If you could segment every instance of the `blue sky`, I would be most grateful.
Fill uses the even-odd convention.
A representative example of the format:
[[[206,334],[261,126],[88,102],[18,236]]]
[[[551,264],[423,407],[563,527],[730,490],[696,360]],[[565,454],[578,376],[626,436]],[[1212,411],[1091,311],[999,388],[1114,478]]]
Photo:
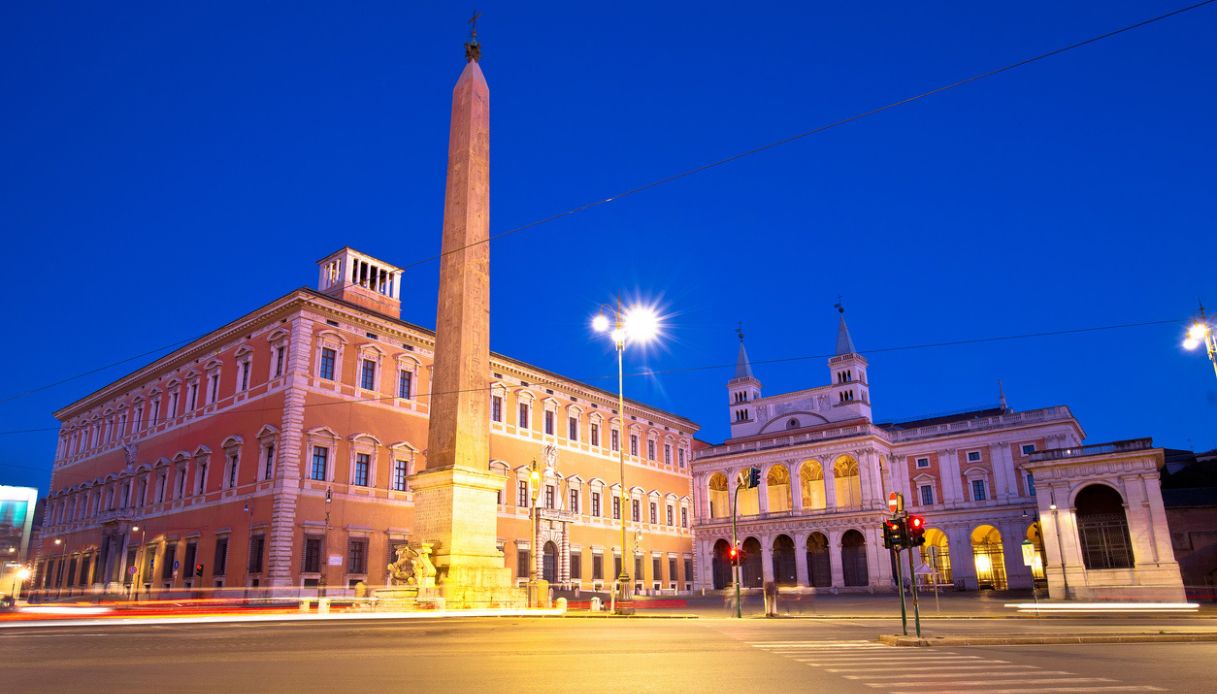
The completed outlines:
[[[733,330],[742,320],[753,360],[815,357],[756,366],[768,394],[824,384],[841,295],[859,350],[1150,321],[1177,323],[1055,337],[873,353],[870,372],[876,419],[906,418],[994,405],[1000,378],[1013,408],[1069,404],[1093,441],[1149,436],[1168,447],[1217,447],[1217,380],[1202,356],[1178,348],[1184,324],[1203,297],[1217,308],[1214,164],[1217,149],[1217,6],[1211,6],[498,241],[492,245],[492,345],[495,350],[610,389],[615,378],[611,349],[586,328],[589,317],[618,291],[661,300],[671,316],[662,348],[627,354],[627,369],[663,372],[627,380],[627,394],[697,420],[711,442],[727,436],[726,378],[737,346]],[[450,92],[462,65],[468,8],[451,3],[161,3],[79,4],[22,2],[0,6],[0,222],[8,251],[4,336],[10,364],[0,397],[4,431],[55,427],[52,411],[122,375],[142,360],[15,399],[12,395],[206,331],[316,278],[313,261],[345,243],[400,266],[431,257],[439,246]],[[736,152],[1172,9],[1176,4],[1157,1],[1069,3],[749,3],[568,3],[479,2],[484,70],[492,92],[492,231],[501,231]],[[0,483],[47,486],[55,433],[0,434]],[[404,319],[433,326],[437,265],[411,266],[404,280]]]

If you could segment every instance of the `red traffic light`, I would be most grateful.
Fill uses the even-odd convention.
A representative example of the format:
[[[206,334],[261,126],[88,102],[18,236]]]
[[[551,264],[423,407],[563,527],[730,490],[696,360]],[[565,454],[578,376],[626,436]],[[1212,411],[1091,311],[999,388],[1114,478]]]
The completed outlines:
[[[908,518],[908,525],[911,530],[923,530],[925,525],[925,520],[922,516],[913,515]]]

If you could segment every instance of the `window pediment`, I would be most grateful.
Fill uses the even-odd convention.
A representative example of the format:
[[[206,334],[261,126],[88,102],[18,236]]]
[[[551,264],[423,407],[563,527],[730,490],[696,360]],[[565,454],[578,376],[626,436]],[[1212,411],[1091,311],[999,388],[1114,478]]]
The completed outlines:
[[[222,441],[221,447],[226,449],[240,446],[244,444],[243,438],[239,435],[230,435]]]

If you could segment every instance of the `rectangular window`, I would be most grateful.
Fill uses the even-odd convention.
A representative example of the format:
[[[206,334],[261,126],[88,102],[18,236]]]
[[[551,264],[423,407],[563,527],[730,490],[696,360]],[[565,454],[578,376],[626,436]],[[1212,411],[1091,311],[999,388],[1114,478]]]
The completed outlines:
[[[267,444],[265,448],[264,457],[264,479],[268,480],[272,479],[275,448],[274,444]]]
[[[238,460],[238,454],[234,453],[229,455],[229,464],[227,486],[230,489],[235,488],[237,484]]]
[[[133,427],[132,425],[133,431],[137,432],[142,430],[143,409],[142,404],[137,404],[134,410]],[[83,447],[83,445],[79,445],[78,450]]]
[[[411,396],[412,382],[412,372],[405,370],[399,370],[398,398],[405,399],[409,399]]]
[[[1032,474],[1027,472],[1026,477],[1026,487],[1028,496],[1036,497],[1036,491],[1035,482]]]
[[[613,559],[614,567],[614,578],[618,577],[622,574],[623,564],[622,558],[620,554],[615,554]]]
[[[192,541],[187,543],[184,555],[184,560],[182,564],[182,575],[188,580],[195,576],[197,553],[197,542]]]
[[[395,460],[394,463],[392,487],[394,491],[406,491],[407,487],[407,461],[403,460]]]
[[[553,435],[555,427],[554,424],[554,413],[547,409],[544,413],[544,433],[548,435]]]
[[[600,492],[593,491],[591,494],[591,515],[595,517],[601,517],[601,496]]]
[[[633,499],[631,502],[631,520],[634,522],[640,522],[641,518],[641,505],[639,499]]]
[[[530,561],[530,552],[526,549],[517,549],[517,578],[527,578],[530,573],[529,565]]]
[[[933,485],[921,485],[920,487],[921,505],[933,505],[934,501],[933,489]]]
[[[188,408],[192,411],[197,409],[198,384],[196,382],[189,384],[189,399]],[[122,422],[125,429],[125,415]]]
[[[649,507],[649,516],[651,524],[658,524],[658,519],[657,504],[654,502],[650,502]]]
[[[278,377],[283,374],[284,360],[284,356],[285,350],[283,346],[279,346],[275,348],[275,363],[274,376]]]
[[[620,449],[620,435],[618,429],[612,429],[610,437],[611,441],[611,450],[614,452],[618,452]]]
[[[688,512],[687,508],[682,507],[680,512],[681,520],[681,528],[688,528]]]
[[[264,543],[264,535],[260,534],[251,535],[250,543],[248,573],[261,573],[263,565]]]
[[[353,484],[357,486],[368,486],[368,482],[370,463],[370,455],[365,453],[357,453],[354,470]]]
[[[361,380],[360,384],[362,389],[369,390],[375,390],[375,384],[376,362],[368,359],[362,360]]]
[[[653,574],[652,577],[654,581],[662,581],[662,561],[661,557],[656,556],[652,558],[652,570]]]
[[[547,484],[545,487],[545,507],[551,509],[555,507],[555,486]]]
[[[982,456],[980,451],[968,451],[966,455],[967,462],[981,462]]]
[[[225,575],[226,571],[228,544],[228,536],[219,536],[216,540],[213,564],[213,576],[221,576]]]
[[[501,396],[493,395],[491,399],[491,415],[492,421],[499,422],[503,422],[503,414],[502,410],[503,400]]]
[[[570,441],[578,441],[579,437],[578,435],[579,431],[578,422],[578,417],[573,416],[568,418],[568,437]]]
[[[603,554],[592,554],[592,580],[604,580],[604,575],[603,567],[604,569]]]
[[[570,489],[570,493],[569,510],[573,513],[579,513],[579,489]]]
[[[319,369],[319,377],[326,380],[334,380],[335,374],[336,350],[331,348],[322,348],[321,353]]]
[[[304,551],[302,571],[306,573],[319,573],[321,569],[321,564],[322,542],[320,537],[306,537]]]
[[[321,446],[315,446],[313,452],[312,464],[310,472],[310,479],[320,481],[325,481],[328,477],[328,458],[329,448]]]
[[[599,426],[597,423],[591,423],[589,427],[589,436],[591,445],[597,447],[600,445]]]
[[[648,440],[647,445],[647,459],[653,462],[656,458],[656,445],[654,440]]]
[[[685,466],[685,450],[682,448],[678,448],[678,463],[679,467],[683,469]]]
[[[1021,444],[1021,454],[1024,456],[1028,456],[1035,452],[1036,449],[1035,444]]]
[[[519,481],[518,486],[517,506],[524,508],[528,507],[529,501],[528,497],[529,495],[529,485],[527,481]]]
[[[930,468],[930,459],[927,457],[918,457],[915,464],[917,468]]]
[[[672,463],[672,458],[671,454],[672,450],[670,444],[664,444],[664,464],[669,467]]]
[[[691,558],[685,558],[683,564],[684,562],[684,572],[683,579],[687,582],[692,581],[693,575],[693,564]]]
[[[674,525],[674,508],[669,504],[666,508],[666,525],[670,526]]]
[[[518,407],[518,414],[517,427],[520,429],[529,429],[529,405],[526,403],[520,403]]]
[[[973,480],[971,483],[973,501],[982,501],[986,500],[986,489],[984,480]]]
[[[669,557],[668,564],[668,579],[671,583],[677,581],[677,559],[674,557]]]
[[[172,580],[174,572],[174,564],[176,560],[176,551],[177,547],[176,543],[171,543],[166,546],[162,567],[162,580]]]
[[[241,384],[240,389],[243,391],[248,390],[250,384],[251,360],[244,360],[241,365]]]
[[[149,410],[150,425],[154,426],[159,423],[160,407],[160,398],[151,400]],[[98,430],[95,430],[95,438],[94,445],[97,446],[97,436]]]
[[[582,576],[581,552],[572,550],[569,554],[569,566],[570,578],[575,581],[581,580]]]
[[[347,567],[348,573],[357,574],[366,574],[367,564],[367,538],[351,538],[348,544],[348,560]]]
[[[642,556],[636,554],[634,558],[634,578],[636,581],[640,581],[644,579],[643,570],[643,560]]]
[[[614,494],[612,501],[612,516],[614,520],[619,520],[621,517],[621,498]]]
[[[207,466],[207,463],[203,462],[198,465],[197,479],[196,494],[203,494],[205,490]]]
[[[630,455],[634,456],[638,456],[639,446],[638,435],[630,434],[630,447],[629,451]]]
[[[173,418],[177,416],[178,412],[179,396],[178,392],[175,391],[170,394],[169,405],[169,410],[167,414],[168,418]]]
[[[220,382],[220,378],[218,373],[214,373],[209,376],[209,385],[208,404],[214,404],[218,399],[218,390]]]

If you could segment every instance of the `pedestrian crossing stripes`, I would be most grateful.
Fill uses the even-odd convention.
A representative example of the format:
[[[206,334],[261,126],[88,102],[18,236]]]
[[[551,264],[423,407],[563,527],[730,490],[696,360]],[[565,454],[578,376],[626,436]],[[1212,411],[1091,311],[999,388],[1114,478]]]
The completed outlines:
[[[1047,669],[1032,665],[1013,663],[1007,660],[938,649],[893,647],[866,640],[752,641],[751,646],[764,652],[785,657],[869,688],[882,690],[887,694],[924,694],[928,691],[949,691],[953,694],[1026,694],[1036,692],[1134,692],[1167,691],[1157,686],[1128,684],[1113,678],[1086,676],[1063,670]]]

